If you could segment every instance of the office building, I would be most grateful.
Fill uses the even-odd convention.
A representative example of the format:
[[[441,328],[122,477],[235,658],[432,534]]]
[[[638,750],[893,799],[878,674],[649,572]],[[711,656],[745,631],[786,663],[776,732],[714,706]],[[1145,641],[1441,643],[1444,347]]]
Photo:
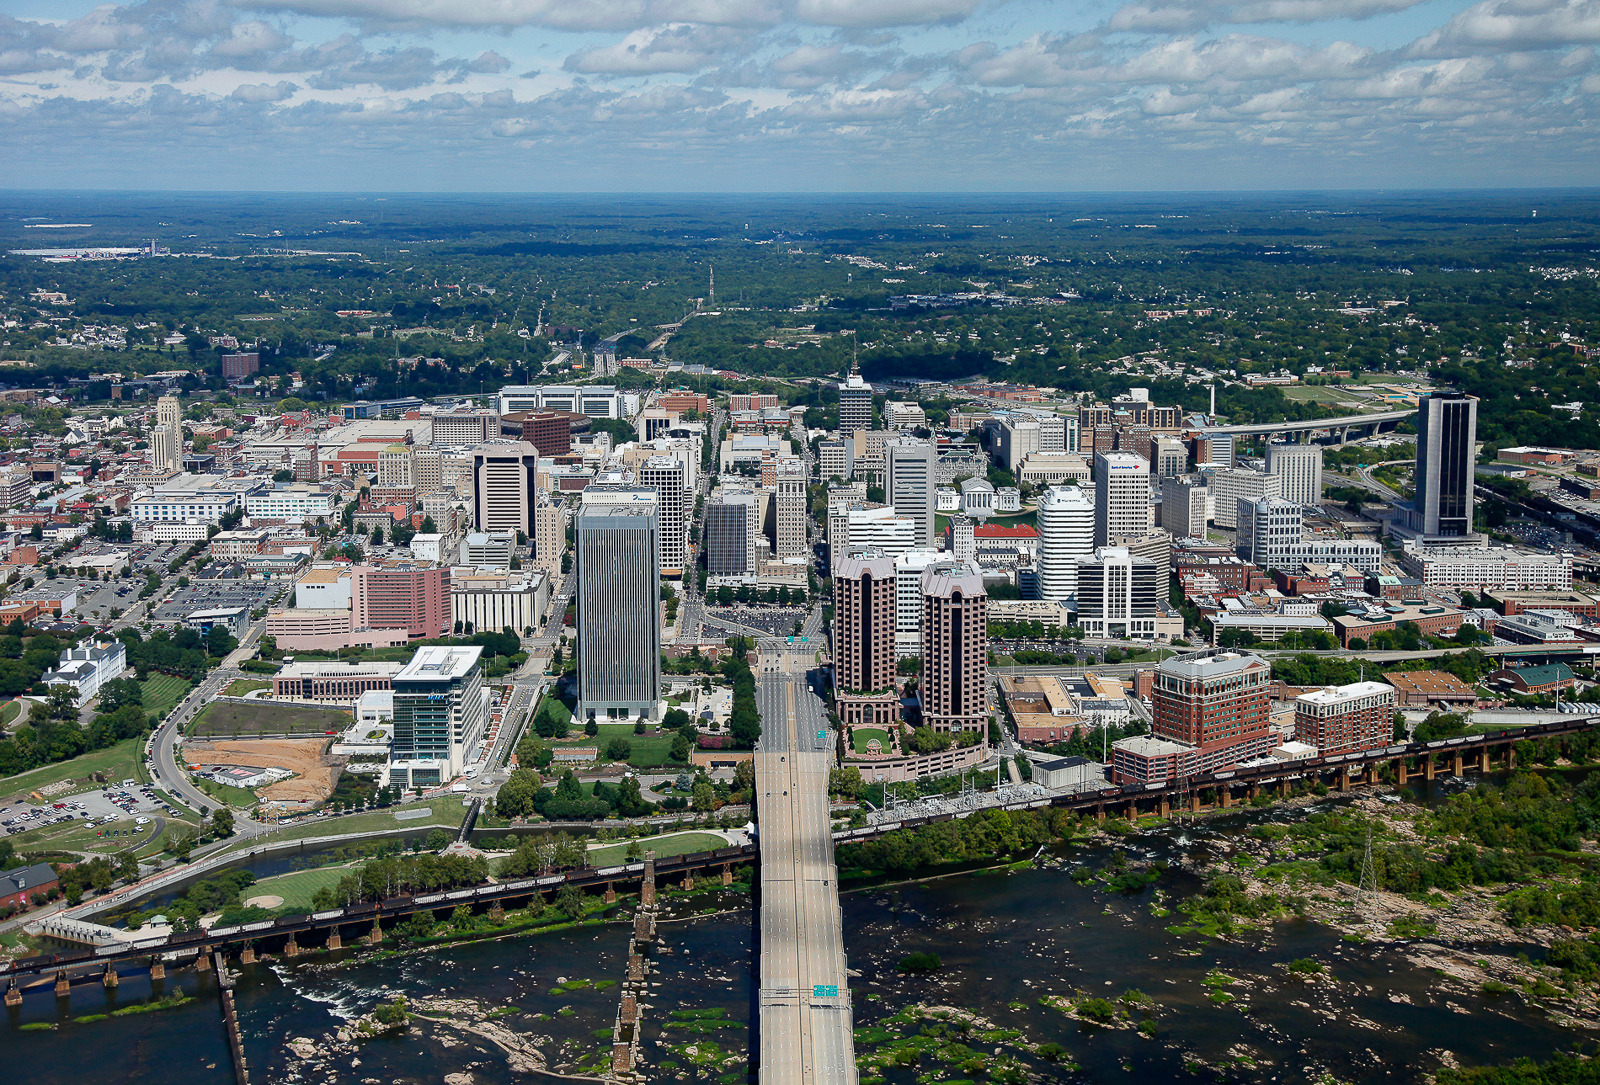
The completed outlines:
[[[1205,538],[1208,515],[1209,489],[1203,480],[1196,477],[1180,477],[1161,478],[1161,503],[1162,529],[1175,538]]]
[[[1381,682],[1364,681],[1356,683],[1312,691],[1295,698],[1295,740],[1314,747],[1319,755],[1326,756],[1385,747],[1392,743],[1396,693],[1394,687]]]
[[[534,563],[552,577],[562,572],[561,566],[567,543],[568,505],[541,490],[534,512],[535,518],[532,553]]]
[[[974,522],[965,516],[955,515],[948,518],[945,548],[957,561],[972,562],[977,559],[977,542]]]
[[[1088,493],[1077,487],[1052,487],[1039,498],[1036,521],[1039,537],[1038,562],[1038,595],[1040,599],[1057,602],[1073,598],[1076,592],[1078,562],[1094,552],[1095,506]]]
[[[534,533],[533,512],[536,506],[538,451],[530,443],[506,441],[482,445],[473,451],[473,524],[478,531],[506,531],[530,536]]]
[[[576,518],[579,719],[654,718],[659,697],[660,617],[656,494],[651,490],[633,490],[602,503],[585,500]]]
[[[1238,503],[1237,552],[1239,557],[1263,569],[1288,569],[1295,545],[1303,540],[1302,504],[1280,497],[1266,496],[1251,500],[1241,499]]]
[[[559,411],[596,418],[622,418],[625,413],[624,395],[613,386],[546,385],[542,386],[505,386],[498,392],[498,412],[502,417],[508,414],[529,411]]]
[[[1152,469],[1157,476],[1163,478],[1172,477],[1184,474],[1187,469],[1188,453],[1182,441],[1174,437],[1162,436],[1154,439],[1152,446],[1153,450]]]
[[[509,569],[516,547],[515,536],[508,532],[472,532],[463,537],[459,550],[459,561],[460,565],[486,569]]]
[[[886,493],[889,502],[900,515],[909,517],[915,522],[917,543],[922,546],[935,546],[936,514],[935,507],[937,486],[936,473],[938,458],[937,449],[933,444],[912,438],[897,438],[884,443],[886,467]]]
[[[567,455],[571,453],[572,415],[561,411],[527,411],[513,413],[501,418],[500,431],[501,436],[525,441],[534,445],[540,456],[548,458]]]
[[[393,677],[394,715],[388,782],[402,788],[438,786],[457,776],[476,757],[488,721],[488,691],[484,688],[481,666],[481,646],[425,646]]]
[[[1407,540],[1399,559],[1400,568],[1427,586],[1457,591],[1502,591],[1568,590],[1572,587],[1574,559],[1571,555],[1542,553],[1511,547],[1425,546],[1418,540]]]
[[[1267,446],[1266,460],[1267,474],[1280,477],[1282,498],[1303,505],[1320,504],[1322,487],[1322,446],[1313,444],[1294,444],[1275,442]]]
[[[661,576],[681,577],[687,560],[687,530],[692,511],[690,494],[684,487],[683,464],[675,458],[667,456],[653,456],[639,468],[638,479],[640,485],[655,490],[657,495],[659,556],[658,565]]]
[[[453,578],[451,597],[452,621],[461,623],[463,631],[502,631],[509,629],[521,635],[541,627],[550,599],[552,579],[541,570],[467,572]]]
[[[411,488],[415,486],[414,456],[412,446],[405,444],[397,443],[388,445],[379,453],[377,486],[381,488]]]
[[[1476,433],[1477,397],[1455,392],[1433,392],[1419,401],[1415,499],[1409,509],[1409,525],[1415,533],[1425,537],[1461,537],[1473,534],[1473,506],[1476,453]]]
[[[220,374],[225,383],[232,383],[242,381],[258,373],[260,369],[260,356],[258,352],[240,352],[222,355],[220,359]]]
[[[847,725],[895,722],[899,717],[896,638],[897,610],[897,576],[893,561],[886,558],[862,559],[844,559],[834,574],[836,616],[833,624],[834,676],[838,715]]]
[[[774,553],[778,559],[804,559],[809,552],[806,477],[803,460],[779,462],[775,481],[774,512]]]
[[[1152,737],[1193,747],[1197,753],[1195,773],[1216,771],[1265,754],[1276,744],[1275,733],[1268,729],[1268,692],[1271,666],[1258,656],[1219,648],[1174,657],[1157,665],[1152,689],[1153,715]]]
[[[272,678],[272,694],[275,699],[324,702],[348,706],[370,691],[392,691],[394,677],[405,668],[398,662],[355,662],[318,660],[287,662]]]
[[[1209,432],[1198,433],[1194,441],[1196,465],[1211,464],[1221,468],[1231,468],[1235,466],[1235,439],[1233,434]]]
[[[1159,620],[1165,616],[1165,585],[1158,577],[1157,565],[1146,558],[1133,556],[1122,547],[1097,547],[1090,556],[1078,560],[1076,570],[1077,623],[1089,637],[1110,637],[1154,640],[1164,632],[1170,634],[1171,629],[1158,629]]]
[[[924,725],[941,732],[976,730],[986,737],[988,717],[987,699],[986,592],[981,575],[969,566],[948,562],[930,567],[923,573],[921,586],[923,606],[921,642],[923,665],[920,690]]]
[[[723,492],[715,496],[705,510],[705,551],[707,576],[741,576],[754,574],[756,562],[756,538],[759,533],[759,498],[754,492]]]
[[[852,479],[854,467],[851,442],[840,439],[824,439],[818,445],[819,477],[823,480],[835,478],[847,480]]]
[[[183,435],[182,430],[182,408],[179,400],[172,396],[162,396],[157,401],[156,422],[151,439],[152,469],[158,473],[169,474],[180,472],[182,468]]]
[[[897,650],[901,655],[914,655],[921,651],[924,618],[923,575],[929,568],[941,563],[949,563],[950,555],[936,549],[918,547],[891,556],[896,574],[896,616],[895,635]],[[875,555],[880,552],[876,549],[871,552]]]
[[[838,515],[830,518],[830,561],[835,562],[844,556],[849,549],[868,547],[882,549],[888,556],[893,557],[918,546],[917,525],[912,518],[900,515],[892,506],[869,506],[864,503],[841,509]]]
[[[492,440],[498,440],[502,435],[501,419],[497,411],[469,409],[436,413],[431,418],[431,443],[436,446],[473,446]]]
[[[858,373],[852,371],[847,380],[839,384],[839,434],[848,437],[860,430],[871,430],[873,393],[871,386],[864,381]]]
[[[1219,527],[1237,528],[1243,503],[1267,496],[1282,497],[1283,477],[1245,469],[1226,469],[1211,472],[1208,480],[1212,498],[1214,524]]]
[[[356,565],[350,569],[351,625],[352,630],[404,630],[409,640],[429,639],[446,635],[451,631],[450,568],[441,566],[424,566],[410,561],[383,565]]]
[[[1149,533],[1152,525],[1151,486],[1148,462],[1137,455],[1125,452],[1101,452],[1095,457],[1095,542],[1097,546],[1107,545],[1112,536],[1143,536]]]

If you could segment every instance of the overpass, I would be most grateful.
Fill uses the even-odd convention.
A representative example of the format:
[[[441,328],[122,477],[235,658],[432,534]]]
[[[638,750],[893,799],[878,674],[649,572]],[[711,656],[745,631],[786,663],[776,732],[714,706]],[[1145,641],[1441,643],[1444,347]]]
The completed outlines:
[[[1350,431],[1370,428],[1373,435],[1385,428],[1392,429],[1400,422],[1416,414],[1418,408],[1412,408],[1350,416],[1294,421],[1207,427],[1203,432],[1236,435],[1261,435],[1281,433],[1308,434],[1318,430],[1339,431],[1341,444],[1347,442]]]
[[[760,848],[759,1056],[763,1085],[856,1085],[858,1078],[853,1046],[853,1014],[848,984],[827,789],[834,762],[833,739],[819,699],[805,682],[815,647],[773,638],[761,641],[758,681],[758,703],[762,719],[762,737],[755,754]]]

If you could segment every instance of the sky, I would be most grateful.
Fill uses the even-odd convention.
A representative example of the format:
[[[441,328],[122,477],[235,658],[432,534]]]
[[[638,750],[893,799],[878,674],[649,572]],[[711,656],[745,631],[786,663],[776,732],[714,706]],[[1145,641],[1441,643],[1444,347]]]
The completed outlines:
[[[965,192],[1545,187],[1599,185],[1600,0],[633,0],[168,0],[95,4],[78,0],[0,0],[0,187],[283,191],[734,192]]]

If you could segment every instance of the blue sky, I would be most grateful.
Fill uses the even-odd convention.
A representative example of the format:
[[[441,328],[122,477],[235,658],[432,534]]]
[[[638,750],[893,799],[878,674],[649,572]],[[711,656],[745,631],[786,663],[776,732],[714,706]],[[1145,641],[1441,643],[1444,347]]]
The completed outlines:
[[[0,160],[0,187],[469,191],[955,191],[1558,186],[1600,183],[1595,104],[1600,93],[1600,0],[1115,0],[1065,3],[1040,0],[154,0],[134,4],[0,0],[0,114],[10,149]]]

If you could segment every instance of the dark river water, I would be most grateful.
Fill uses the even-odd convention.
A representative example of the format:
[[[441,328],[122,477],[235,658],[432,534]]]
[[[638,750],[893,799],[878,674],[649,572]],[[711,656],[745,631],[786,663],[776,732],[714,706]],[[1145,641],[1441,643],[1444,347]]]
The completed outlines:
[[[1143,1082],[1416,1081],[1450,1057],[1468,1065],[1547,1057],[1576,1038],[1512,995],[1497,999],[1442,985],[1438,974],[1410,962],[1402,948],[1354,945],[1313,922],[1284,922],[1262,937],[1218,944],[1167,932],[1182,916],[1153,916],[1156,889],[1123,896],[1077,885],[1069,876],[1076,865],[1105,866],[1109,851],[1081,847],[1042,857],[1044,868],[975,874],[850,892],[842,902],[858,1029],[867,1029],[916,1003],[958,1007],[1023,1034],[1002,1046],[1041,1081]],[[437,1083],[466,1072],[480,1085],[526,1080],[494,1045],[450,1029],[421,1025],[402,1038],[369,1041],[311,1068],[286,1049],[289,1039],[326,1040],[343,1022],[394,996],[446,996],[519,1011],[499,1019],[513,1031],[538,1036],[551,1066],[595,1055],[615,1015],[618,987],[553,991],[562,980],[622,980],[628,928],[616,923],[365,961],[354,951],[245,966],[235,989],[252,1082]],[[181,1007],[91,1021],[74,1020],[145,1001],[153,993],[147,976],[130,973],[111,997],[98,985],[75,986],[68,1007],[42,986],[0,1021],[7,1079],[42,1085],[83,1082],[194,1085],[233,1082],[213,976],[182,971],[163,984],[196,996]],[[748,897],[720,891],[671,905],[646,1013],[646,1078],[736,1085],[747,1078],[753,934]],[[1083,1026],[1039,1002],[1047,994],[1118,996],[1134,987],[1154,999],[1155,1036]],[[1176,829],[1130,839],[1131,858],[1203,857],[1215,832],[1234,832],[1270,814],[1252,810],[1206,830]],[[885,1071],[891,1085],[971,1078],[952,1065],[928,1063]],[[666,1027],[675,1012],[721,1009],[724,1025],[691,1033]],[[913,950],[936,953],[943,969],[926,975],[902,975],[897,962]],[[1310,956],[1329,969],[1312,983],[1291,979],[1281,965]],[[1198,887],[1186,874],[1170,874],[1155,888],[1177,898]],[[1046,1063],[1031,1048],[1048,1041],[1062,1045],[1069,1061]],[[1217,970],[1235,979],[1225,1003],[1210,998]]]

